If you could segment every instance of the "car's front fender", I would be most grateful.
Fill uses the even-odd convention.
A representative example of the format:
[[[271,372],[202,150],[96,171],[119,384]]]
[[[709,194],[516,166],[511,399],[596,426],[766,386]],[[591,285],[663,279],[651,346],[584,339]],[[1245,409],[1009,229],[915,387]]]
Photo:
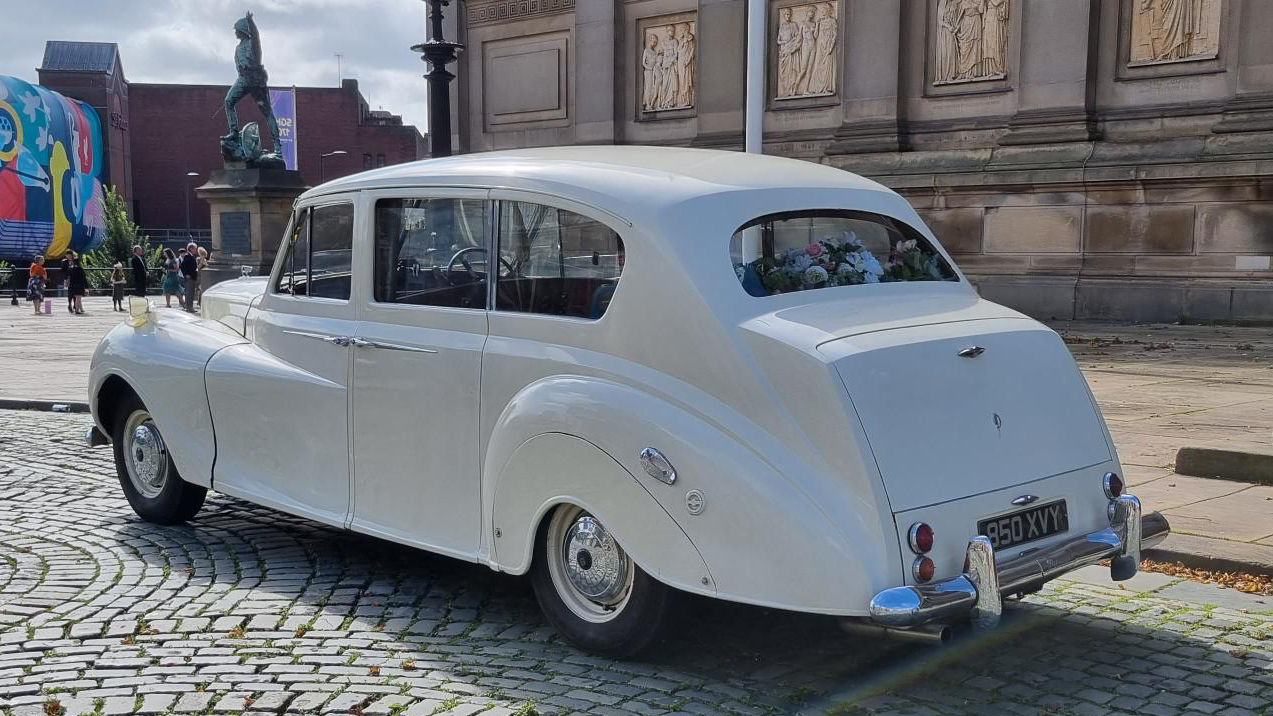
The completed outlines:
[[[484,494],[493,495],[492,523],[504,534],[497,541],[497,568],[520,569],[534,534],[533,516],[520,513],[573,497],[570,492],[587,484],[588,465],[579,464],[571,451],[539,454],[533,467],[516,464],[524,459],[518,448],[534,437],[554,433],[578,436],[632,475],[644,493],[624,493],[624,508],[639,513],[652,498],[688,537],[707,565],[716,595],[736,601],[794,610],[834,614],[866,614],[872,594],[896,581],[896,537],[871,496],[856,494],[853,481],[808,464],[777,441],[756,432],[732,432],[672,402],[625,384],[594,378],[561,375],[529,385],[512,400],[494,428],[486,456]],[[666,520],[633,530],[615,531],[621,542],[645,570],[658,576],[668,555],[646,541],[665,540]],[[658,448],[676,468],[676,481],[669,485],[645,474],[638,455],[646,447]],[[534,484],[515,503],[502,504],[510,475],[534,475]],[[515,537],[504,524],[517,515]]]
[[[119,381],[139,397],[156,421],[175,466],[185,481],[206,487],[210,486],[215,449],[215,441],[205,386],[204,369],[211,357],[224,347],[246,341],[220,324],[175,312],[151,313],[149,318],[137,326],[121,323],[103,338],[92,358],[89,388],[90,406],[95,422],[105,435],[111,435],[116,405],[121,394]]]

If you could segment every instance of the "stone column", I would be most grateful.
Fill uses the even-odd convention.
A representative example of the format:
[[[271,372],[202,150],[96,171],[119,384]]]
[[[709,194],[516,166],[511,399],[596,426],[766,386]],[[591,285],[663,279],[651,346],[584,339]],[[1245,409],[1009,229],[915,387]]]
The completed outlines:
[[[1000,144],[1031,144],[1090,141],[1098,137],[1093,112],[1100,0],[1048,0],[1044,2],[1021,1],[1013,4],[1012,11],[1019,14],[1019,21],[1011,24],[1019,29],[1019,36],[1010,46],[1023,48],[1016,52],[1016,80],[1017,111],[1010,121],[1008,133],[1000,140]],[[1009,58],[1009,78],[1015,73]]]
[[[834,135],[834,141],[827,150],[827,154],[839,154],[900,151],[906,147],[902,128],[902,107],[899,100],[900,86],[901,39],[903,34],[902,0],[870,0],[870,2],[845,2],[842,7],[847,14],[845,21],[843,63],[841,67],[843,123]]]
[[[296,199],[306,188],[298,172],[292,170],[257,168],[227,168],[211,172],[207,183],[195,190],[198,196],[208,202],[211,212],[212,247],[209,266],[201,277],[202,288],[242,275],[242,267],[249,267],[253,275],[264,275],[270,272]]]
[[[1212,128],[1217,133],[1256,132],[1273,130],[1273,40],[1273,4],[1263,0],[1229,0],[1230,25],[1239,28],[1238,32],[1226,32],[1221,43],[1238,40],[1237,90],[1234,98],[1227,103],[1222,120]],[[1258,140],[1251,149],[1267,151],[1267,144]]]
[[[616,35],[616,10],[613,0],[591,0],[577,3],[575,11],[575,66],[582,69],[576,76],[576,103],[575,136],[577,144],[610,144],[615,142],[617,112],[615,89],[624,87],[624,82],[617,81],[616,64],[625,45]]]
[[[746,0],[700,0],[698,14],[698,52],[697,119],[698,133],[693,142],[695,146],[734,148],[741,149],[743,144],[746,58]]]

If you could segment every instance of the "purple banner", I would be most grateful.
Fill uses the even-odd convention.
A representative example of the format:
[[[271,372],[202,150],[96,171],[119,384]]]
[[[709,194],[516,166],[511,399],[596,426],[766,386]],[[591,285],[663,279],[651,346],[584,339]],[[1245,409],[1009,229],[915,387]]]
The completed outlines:
[[[297,130],[295,88],[269,90],[271,103],[279,128],[281,146],[278,150],[284,158],[286,169],[297,170]]]

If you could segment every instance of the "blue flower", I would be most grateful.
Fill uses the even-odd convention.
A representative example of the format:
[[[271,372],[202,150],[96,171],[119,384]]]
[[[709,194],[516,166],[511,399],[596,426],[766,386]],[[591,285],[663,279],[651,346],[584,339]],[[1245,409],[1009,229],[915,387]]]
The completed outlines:
[[[868,277],[873,276],[877,278],[883,275],[884,270],[877,258],[873,254],[863,249],[859,254],[862,258],[862,270]],[[869,280],[867,282],[874,282]]]

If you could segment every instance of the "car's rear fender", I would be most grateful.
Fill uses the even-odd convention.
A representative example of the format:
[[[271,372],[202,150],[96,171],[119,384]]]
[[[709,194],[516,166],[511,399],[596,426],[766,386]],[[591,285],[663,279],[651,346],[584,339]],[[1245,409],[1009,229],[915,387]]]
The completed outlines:
[[[599,519],[639,565],[657,579],[672,586],[699,593],[715,595],[713,583],[704,561],[682,530],[662,508],[646,494],[634,476],[596,446],[580,438],[560,433],[545,433],[520,444],[506,464],[493,497],[494,548],[491,563],[498,570],[521,574],[530,568],[538,525],[555,506],[568,503],[581,507]],[[569,472],[560,470],[562,463],[573,466]]]
[[[210,487],[216,446],[204,379],[204,367],[215,353],[227,346],[247,341],[220,324],[173,312],[163,312],[135,327],[125,322],[108,332],[94,353],[90,374],[90,407],[96,424],[105,435],[112,435],[116,411],[129,390],[137,396],[156,420],[174,463],[185,482]]]
[[[752,428],[731,433],[682,407],[638,388],[596,378],[561,376],[541,380],[519,392],[494,427],[484,465],[487,527],[501,531],[492,557],[496,568],[519,572],[527,566],[536,523],[532,516],[594,479],[605,491],[626,480],[619,507],[643,515],[657,502],[659,519],[631,532],[616,530],[618,539],[644,569],[658,576],[674,558],[652,540],[666,540],[674,522],[706,564],[716,596],[763,606],[832,614],[865,614],[873,591],[897,582],[898,547],[890,516],[869,497],[855,494],[844,477],[804,463],[782,443]],[[579,464],[568,452],[542,454],[533,466],[519,465],[524,456],[518,451],[529,439],[550,433],[575,435],[593,445],[611,462],[610,473],[623,479],[588,475],[591,464]],[[646,446],[659,449],[678,472],[674,484],[666,484],[645,473],[639,455]],[[534,484],[506,503],[508,480],[532,480]],[[709,593],[701,584],[687,584],[689,573],[675,581],[662,577],[666,582],[688,590]],[[690,501],[702,496],[704,509],[691,509]],[[625,488],[633,482],[643,488],[639,494]],[[739,417],[736,428],[748,423]]]

